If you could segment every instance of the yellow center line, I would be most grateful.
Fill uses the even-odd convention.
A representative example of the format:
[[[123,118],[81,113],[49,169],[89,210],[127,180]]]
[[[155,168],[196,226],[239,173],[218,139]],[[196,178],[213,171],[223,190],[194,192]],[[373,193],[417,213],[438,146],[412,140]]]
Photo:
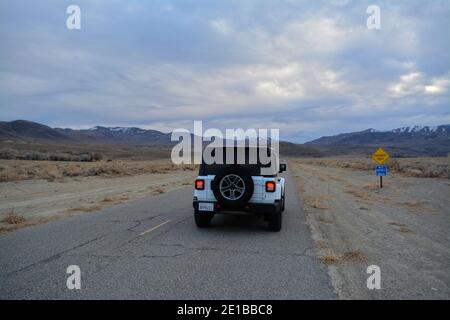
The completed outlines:
[[[154,227],[139,234],[139,236],[145,235],[146,234],[152,231],[153,231],[158,228],[172,221],[170,220],[168,220]]]

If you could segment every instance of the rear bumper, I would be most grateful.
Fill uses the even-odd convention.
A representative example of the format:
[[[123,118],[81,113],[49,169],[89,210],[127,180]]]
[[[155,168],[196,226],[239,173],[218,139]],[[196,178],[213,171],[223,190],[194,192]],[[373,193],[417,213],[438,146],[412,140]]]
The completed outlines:
[[[204,203],[214,203],[214,211],[210,213],[222,213],[226,214],[227,213],[244,212],[262,214],[270,214],[275,212],[281,209],[281,201],[277,201],[272,204],[265,204],[249,203],[245,206],[241,208],[236,209],[222,208],[217,202],[209,201],[205,201],[193,200],[193,206],[195,211],[198,211],[198,206],[199,202]],[[204,212],[211,212],[209,211],[201,211]]]

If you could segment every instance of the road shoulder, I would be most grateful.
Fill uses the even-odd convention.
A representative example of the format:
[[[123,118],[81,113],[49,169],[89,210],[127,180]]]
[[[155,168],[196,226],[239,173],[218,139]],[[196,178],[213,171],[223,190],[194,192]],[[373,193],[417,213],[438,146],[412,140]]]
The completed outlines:
[[[405,177],[393,175],[386,179],[385,188],[380,190],[372,172],[306,164],[300,159],[293,160],[289,162],[293,177],[303,203],[308,223],[311,227],[314,243],[322,262],[327,265],[333,284],[341,299],[444,299],[450,296],[450,278],[447,272],[450,266],[448,232],[450,228],[448,194],[450,194],[450,186],[447,179]],[[367,277],[366,268],[371,264],[381,267],[382,281],[382,290],[368,290],[366,284]]]

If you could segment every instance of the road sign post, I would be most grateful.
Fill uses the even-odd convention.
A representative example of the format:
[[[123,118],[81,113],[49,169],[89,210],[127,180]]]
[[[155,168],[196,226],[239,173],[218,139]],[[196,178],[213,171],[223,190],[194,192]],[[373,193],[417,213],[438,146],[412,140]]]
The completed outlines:
[[[380,177],[380,188],[383,188],[383,176],[387,176],[388,170],[387,166],[385,165],[379,165],[377,166],[376,167],[376,175]]]
[[[388,172],[388,167],[384,164],[389,158],[389,154],[386,152],[381,148],[378,148],[372,156],[372,159],[380,165],[377,165],[375,169],[376,175],[380,177],[380,188],[383,188],[383,181],[382,176],[387,176]]]

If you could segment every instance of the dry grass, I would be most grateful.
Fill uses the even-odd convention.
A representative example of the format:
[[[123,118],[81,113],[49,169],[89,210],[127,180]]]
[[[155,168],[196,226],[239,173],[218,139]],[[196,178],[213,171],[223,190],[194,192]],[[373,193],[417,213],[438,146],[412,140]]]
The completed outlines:
[[[329,209],[329,207],[325,205],[321,202],[320,201],[320,200],[316,198],[312,206],[312,208],[316,209],[323,210]]]
[[[166,192],[164,188],[158,187],[154,188],[153,188],[152,192],[154,195],[161,194]]]
[[[315,240],[313,244],[315,245],[313,246],[319,249],[324,249],[328,247],[327,242],[323,240]]]
[[[375,190],[379,190],[380,188],[380,187],[379,183],[373,183],[369,184],[365,184],[363,187],[363,188],[371,191]]]
[[[101,210],[107,207],[125,202],[129,200],[129,196],[125,195],[119,195],[121,196],[112,197],[106,196],[104,199],[97,203],[91,201],[91,205],[87,205],[71,208],[55,216],[35,218],[26,218],[20,215],[12,214],[8,214],[1,222],[5,224],[0,227],[0,233],[4,233],[9,232],[25,227],[48,223],[49,222],[58,220],[72,216],[79,213],[85,213],[96,212]]]
[[[416,210],[420,210],[424,208],[428,202],[423,200],[412,200],[414,201],[405,202],[404,205],[405,205],[409,208],[408,209],[416,211]]]
[[[396,230],[402,233],[414,233],[414,231],[407,227],[400,227]]]
[[[390,222],[387,224],[394,226],[403,227],[407,226],[398,222],[392,221],[394,222]]]
[[[117,196],[113,197],[107,196],[101,201],[100,200],[100,205],[110,205],[119,204],[129,200],[129,196],[125,195],[120,195],[122,196]]]
[[[119,197],[118,200],[122,202],[123,201],[127,201],[131,198],[130,197],[126,195],[123,195]]]
[[[346,185],[345,187],[344,185],[344,192],[350,195],[364,203],[370,203],[374,201],[382,201],[384,202],[393,200],[389,196],[377,194],[373,192],[375,190],[371,190],[368,188],[364,188],[358,189],[353,186]],[[364,189],[368,190],[370,191],[364,191]]]
[[[25,227],[37,225],[46,223],[53,220],[57,220],[57,218],[43,218],[27,219],[23,218],[25,217],[19,216],[21,218],[15,218],[11,220],[9,220],[7,216],[6,218],[1,221],[5,224],[1,226],[0,227],[0,234],[1,234],[17,230]]]
[[[69,214],[77,212],[92,212],[101,211],[99,210],[103,209],[103,205],[99,204],[93,204],[95,205],[86,206],[82,206],[68,209],[67,211]]]
[[[17,214],[15,214],[12,212],[11,211],[2,221],[2,222],[10,225],[19,225],[25,223],[26,219],[21,215]]]
[[[303,196],[303,200],[305,204],[306,205],[311,208],[322,210],[330,209],[329,208],[324,202],[328,201],[329,197],[326,195],[322,195],[324,194],[317,196],[314,197],[310,196]]]
[[[320,262],[326,265],[332,265],[336,264],[340,262],[340,257],[334,254],[326,254],[318,257],[319,262]]]
[[[448,157],[430,157],[426,158],[403,158],[389,159],[386,164],[388,165],[390,172],[396,173],[405,176],[425,178],[450,178],[450,162]],[[292,161],[297,165],[306,164],[317,166],[341,168],[353,170],[369,171],[373,171],[376,165],[370,158],[356,157],[349,158],[347,157],[343,157],[339,158],[323,158],[319,159],[315,158],[305,159],[297,159]],[[330,179],[334,177],[326,177]]]
[[[328,265],[333,265],[345,263],[366,263],[368,259],[366,255],[359,250],[356,250],[352,251],[348,251],[342,254],[336,254],[330,251],[327,253],[318,257],[318,260],[322,263]]]
[[[428,201],[424,200],[411,200],[411,201],[399,203],[401,204],[407,207],[407,208],[410,213],[427,212],[436,212],[436,209],[431,206]]]
[[[0,160],[0,182],[16,181],[34,179],[44,179],[50,181],[61,181],[65,178],[97,176],[109,177],[122,176],[129,176],[152,173],[153,174],[164,174],[175,170],[192,171],[196,169],[196,165],[183,165],[179,166],[172,164],[170,160],[139,161],[127,160],[104,161],[92,162],[62,162],[40,161],[14,160]]]
[[[389,222],[388,224],[399,228],[394,229],[402,233],[414,233],[414,231],[409,228],[409,227],[404,224],[398,222],[392,221],[394,222]]]
[[[43,150],[39,148],[35,148],[35,150],[18,150],[10,148],[0,148],[0,158],[3,159],[28,160],[43,161],[66,161],[87,162],[98,161],[103,158],[102,154],[96,152],[82,151],[84,152],[64,151],[60,151],[52,150],[54,151]]]
[[[305,190],[303,184],[300,184],[299,182],[298,187],[298,191],[303,194],[304,192],[305,194]]]
[[[327,218],[321,215],[321,216],[318,217],[318,221],[322,223],[329,224],[335,223],[334,222],[334,220]]]
[[[114,198],[110,197],[106,197],[100,202],[107,203],[114,202],[115,200]]]
[[[342,256],[341,260],[345,262],[358,263],[363,263],[367,262],[367,256],[359,250],[354,250],[356,251],[351,251],[345,252]]]
[[[155,146],[120,144],[80,144],[65,143],[61,144],[55,142],[49,143],[32,142],[23,140],[18,143],[15,141],[6,141],[0,141],[0,159],[37,160],[43,161],[47,160],[56,161],[98,161],[103,159],[108,160],[147,160],[166,159],[170,158],[171,148]]]
[[[332,181],[343,182],[347,182],[346,180],[335,175],[324,173],[318,170],[314,170],[315,175],[322,181]]]
[[[346,188],[345,187],[344,192],[353,196],[360,199],[367,200],[372,200],[373,198],[369,193],[356,189],[350,188]]]

